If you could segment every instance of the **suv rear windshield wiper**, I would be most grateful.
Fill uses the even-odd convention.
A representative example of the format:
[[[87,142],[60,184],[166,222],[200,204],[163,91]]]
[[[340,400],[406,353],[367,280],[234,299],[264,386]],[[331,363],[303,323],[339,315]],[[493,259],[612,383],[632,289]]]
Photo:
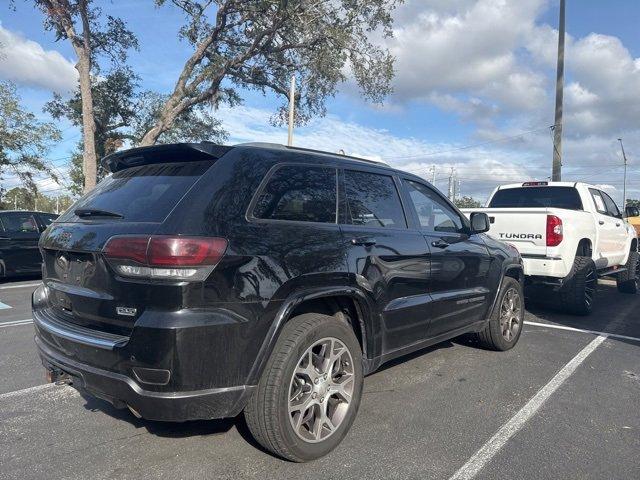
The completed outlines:
[[[101,217],[124,218],[124,216],[118,213],[113,212],[105,210],[88,208],[86,209],[77,209],[73,211],[78,217],[82,218]]]

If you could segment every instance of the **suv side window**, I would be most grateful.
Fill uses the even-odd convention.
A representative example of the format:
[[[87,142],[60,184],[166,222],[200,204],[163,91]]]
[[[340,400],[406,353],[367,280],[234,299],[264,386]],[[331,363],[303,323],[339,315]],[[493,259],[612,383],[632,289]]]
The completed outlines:
[[[593,199],[597,211],[602,214],[607,215],[607,209],[600,191],[593,189],[590,188],[589,190]]]
[[[40,219],[42,223],[46,228],[58,218],[58,215],[50,214],[39,214]]]
[[[284,165],[277,169],[271,176],[257,198],[252,214],[254,218],[261,219],[308,222],[337,223],[337,179],[336,168],[318,167],[306,165]]]
[[[459,215],[434,192],[427,187],[419,183],[409,180],[405,180],[408,192],[416,210],[421,228],[432,231],[456,233],[461,231],[463,227],[462,221]]]
[[[353,170],[345,170],[345,184],[347,203],[347,224],[374,227],[407,228],[406,220],[398,192],[392,177],[387,175]]]
[[[7,213],[2,216],[2,221],[4,228],[7,233],[39,233],[38,225],[33,215],[26,213]]]
[[[603,192],[601,192],[602,196],[603,199],[607,209],[607,214],[614,217],[620,217],[620,212],[616,204],[613,200],[607,193]]]

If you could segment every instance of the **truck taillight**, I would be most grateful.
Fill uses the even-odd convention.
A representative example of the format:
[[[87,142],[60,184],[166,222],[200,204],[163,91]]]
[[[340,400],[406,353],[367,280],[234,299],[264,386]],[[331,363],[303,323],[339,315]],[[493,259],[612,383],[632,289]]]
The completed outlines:
[[[204,280],[223,257],[227,247],[227,239],[212,237],[152,236],[130,236],[126,235],[111,237],[103,248],[103,253],[109,262],[120,275],[128,277],[185,280]]]
[[[558,217],[554,215],[547,215],[546,230],[546,246],[551,247],[559,245],[563,239],[563,227],[562,220]]]

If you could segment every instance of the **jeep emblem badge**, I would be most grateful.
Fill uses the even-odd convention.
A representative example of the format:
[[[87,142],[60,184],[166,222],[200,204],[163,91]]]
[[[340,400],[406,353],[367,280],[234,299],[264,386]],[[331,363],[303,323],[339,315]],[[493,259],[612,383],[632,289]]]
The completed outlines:
[[[131,316],[135,316],[137,312],[137,309],[132,307],[116,307],[116,310],[118,315]]]

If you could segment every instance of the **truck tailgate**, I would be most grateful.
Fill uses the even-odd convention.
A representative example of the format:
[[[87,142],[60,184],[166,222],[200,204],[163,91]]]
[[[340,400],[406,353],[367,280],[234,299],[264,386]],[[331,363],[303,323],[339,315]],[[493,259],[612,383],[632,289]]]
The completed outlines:
[[[465,209],[464,213],[468,215],[472,212],[484,212],[490,217],[490,229],[487,233],[493,238],[513,244],[522,255],[538,255],[543,256],[547,255],[546,236],[547,215],[551,212],[546,208],[478,208],[476,209]]]

